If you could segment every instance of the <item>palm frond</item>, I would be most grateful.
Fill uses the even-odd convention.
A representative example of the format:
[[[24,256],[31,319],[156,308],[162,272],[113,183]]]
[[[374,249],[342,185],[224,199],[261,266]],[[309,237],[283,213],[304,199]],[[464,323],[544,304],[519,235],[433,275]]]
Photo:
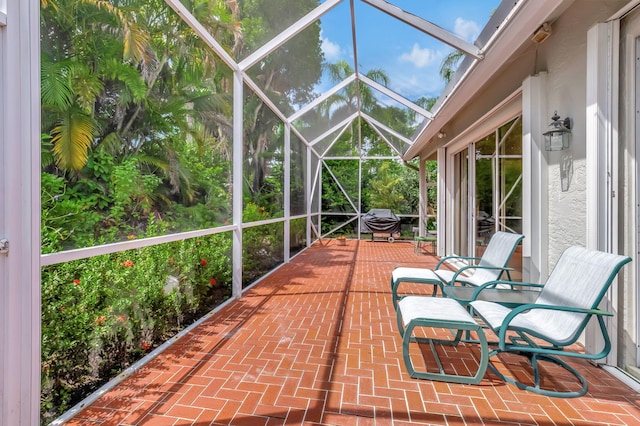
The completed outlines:
[[[135,68],[128,64],[120,62],[115,59],[112,59],[105,62],[103,69],[101,70],[104,75],[111,79],[121,81],[131,93],[133,101],[138,102],[144,99],[147,94],[147,87],[139,71]]]
[[[150,39],[149,34],[145,33],[123,10],[115,6],[110,2],[106,0],[81,0],[82,3],[92,5],[98,8],[106,11],[117,18],[122,25],[123,33],[123,43],[124,49],[123,54],[123,58],[128,61],[132,61],[137,64],[138,63],[145,62],[149,59],[147,53]]]
[[[70,72],[70,67],[68,62],[50,62],[43,59],[41,65],[41,97],[43,105],[53,107],[61,111],[68,109],[71,105],[73,101],[73,92],[71,87]]]
[[[146,166],[151,169],[155,169],[160,170],[165,173],[169,170],[170,164],[166,159],[140,152],[139,152],[134,155],[138,163]]]
[[[53,146],[51,142],[52,137],[47,134],[41,134],[41,167],[44,168],[54,163],[54,157],[52,152]]]
[[[132,22],[124,24],[124,30],[123,39],[124,45],[123,58],[128,61],[131,61],[135,63],[146,62],[147,58],[147,47],[149,43],[149,35],[141,30],[139,26]]]
[[[366,76],[372,80],[384,86],[388,86],[389,84],[389,78],[385,71],[380,69],[372,69],[366,73]]]
[[[441,65],[439,73],[441,77],[447,83],[452,79],[455,72],[460,61],[464,56],[463,52],[459,51],[453,51],[445,57]]]
[[[89,67],[84,64],[75,63],[70,69],[70,79],[72,86],[73,92],[76,96],[76,101],[87,113],[91,112],[95,103],[96,99],[103,89],[104,85],[98,76],[89,69]]]
[[[83,168],[87,161],[89,148],[98,129],[97,124],[93,118],[85,114],[78,111],[69,110],[64,116],[61,122],[53,129],[52,134],[53,153],[57,164],[61,169],[73,171],[77,171]]]

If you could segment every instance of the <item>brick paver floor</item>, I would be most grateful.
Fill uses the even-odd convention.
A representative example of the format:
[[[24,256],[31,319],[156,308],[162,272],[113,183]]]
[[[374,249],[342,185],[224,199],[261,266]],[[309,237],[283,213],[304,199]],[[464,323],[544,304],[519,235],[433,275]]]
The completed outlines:
[[[389,283],[390,274],[395,265],[434,267],[437,258],[416,255],[411,244],[403,242],[348,241],[346,246],[338,246],[334,240],[324,240],[299,255],[246,292],[242,298],[232,302],[73,418],[68,425],[425,425],[501,424],[550,425],[640,424],[640,396],[603,370],[585,362],[571,362],[589,381],[589,393],[582,398],[564,399],[542,397],[504,383],[488,371],[480,385],[451,384],[410,378],[404,368]],[[463,344],[456,351],[443,353],[451,363],[447,368],[463,369],[477,361],[477,346]],[[522,359],[501,357],[493,361],[497,368],[522,376]],[[544,371],[545,386],[564,388],[564,375],[551,367]],[[412,354],[420,356],[421,350],[416,344]]]

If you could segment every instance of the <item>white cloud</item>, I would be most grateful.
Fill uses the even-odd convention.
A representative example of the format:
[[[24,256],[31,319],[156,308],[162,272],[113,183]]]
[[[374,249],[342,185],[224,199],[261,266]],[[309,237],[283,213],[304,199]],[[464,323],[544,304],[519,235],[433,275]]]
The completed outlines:
[[[323,37],[321,33],[321,48],[324,54],[325,60],[328,62],[332,62],[338,60],[342,55],[342,48],[338,44],[333,42],[327,38]]]
[[[437,97],[442,91],[444,84],[442,80],[436,72],[427,72],[420,74],[407,74],[395,76],[392,87],[393,90],[410,100],[414,100],[420,97]]]
[[[462,18],[458,17],[455,21],[454,28],[454,32],[465,40],[469,42],[473,42],[477,38],[480,33],[481,28],[477,23],[472,21],[468,21]]]
[[[438,59],[436,54],[431,50],[427,48],[421,48],[417,43],[414,44],[410,53],[405,53],[400,56],[399,60],[403,62],[408,62],[412,63],[415,67],[419,68],[423,68],[428,66],[434,63]]]

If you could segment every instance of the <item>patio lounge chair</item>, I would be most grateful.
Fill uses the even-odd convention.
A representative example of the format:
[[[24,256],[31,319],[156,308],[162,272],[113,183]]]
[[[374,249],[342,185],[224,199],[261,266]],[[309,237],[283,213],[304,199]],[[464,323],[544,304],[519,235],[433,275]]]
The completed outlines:
[[[497,347],[489,352],[487,342],[482,325],[453,299],[418,296],[408,296],[399,301],[397,313],[400,333],[403,338],[403,357],[408,370],[412,377],[463,383],[477,383],[481,380],[487,366],[499,377],[519,388],[543,395],[557,397],[578,397],[587,393],[587,382],[581,374],[558,357],[561,356],[594,360],[603,358],[609,353],[611,345],[603,317],[613,315],[597,308],[621,267],[632,260],[628,257],[573,246],[564,251],[539,294],[535,302],[512,308],[494,302],[479,300],[470,302],[473,311],[498,338]],[[477,373],[471,377],[445,373],[440,366],[440,373],[416,372],[413,367],[409,355],[409,342],[419,340],[427,340],[431,345],[437,364],[442,366],[432,344],[437,343],[458,344],[463,331],[475,331],[480,339],[481,355]],[[498,371],[487,359],[502,353],[510,353],[527,356],[532,368],[532,384],[523,383]],[[558,365],[574,376],[582,386],[580,390],[548,390],[541,387],[538,361],[547,361]],[[591,354],[580,351],[565,351],[566,348],[576,343],[592,316],[596,316],[604,342],[604,347],[599,353]],[[412,335],[415,327],[446,328],[457,331],[454,340],[418,339]]]
[[[490,281],[498,280],[505,271],[507,275],[511,269],[507,266],[517,246],[525,236],[519,234],[504,232],[496,232],[492,237],[481,258],[461,256],[448,256],[441,259],[434,270],[423,268],[401,267],[395,268],[392,273],[391,279],[392,297],[394,308],[397,308],[397,301],[402,297],[397,294],[400,284],[404,282],[433,285],[432,295],[436,295],[438,286],[459,284],[463,285],[478,286]],[[475,265],[466,265],[455,271],[439,268],[448,260],[457,260],[480,261]]]

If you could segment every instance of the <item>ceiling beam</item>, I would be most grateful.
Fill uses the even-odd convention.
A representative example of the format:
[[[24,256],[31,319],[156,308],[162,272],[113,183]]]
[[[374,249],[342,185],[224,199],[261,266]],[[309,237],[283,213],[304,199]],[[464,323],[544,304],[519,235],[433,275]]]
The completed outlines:
[[[452,33],[426,20],[408,12],[383,0],[361,0],[368,4],[423,32],[460,51],[477,59],[482,59],[484,55],[481,49],[474,45],[469,43]]]
[[[356,79],[356,75],[352,73],[352,75],[346,78],[335,86],[329,90],[324,92],[323,94],[310,103],[293,114],[288,118],[291,123],[309,111],[314,108],[351,83]]]
[[[386,87],[378,83],[364,75],[358,73],[358,78],[365,83],[386,95],[390,97],[397,102],[412,110],[428,119],[432,119],[434,114],[424,109],[400,95]]]
[[[164,0],[183,20],[192,29],[232,70],[236,71],[240,68],[237,63],[215,39],[210,33],[191,13],[180,0]]]
[[[241,70],[245,71],[262,59],[284,44],[302,31],[307,27],[315,22],[323,15],[344,0],[328,0],[319,6],[279,34],[253,53],[243,60],[239,64]]]
[[[365,113],[359,113],[365,121],[366,121],[371,125],[378,128],[378,129],[382,129],[389,133],[393,136],[410,145],[414,142],[413,141],[394,130],[370,116]]]

